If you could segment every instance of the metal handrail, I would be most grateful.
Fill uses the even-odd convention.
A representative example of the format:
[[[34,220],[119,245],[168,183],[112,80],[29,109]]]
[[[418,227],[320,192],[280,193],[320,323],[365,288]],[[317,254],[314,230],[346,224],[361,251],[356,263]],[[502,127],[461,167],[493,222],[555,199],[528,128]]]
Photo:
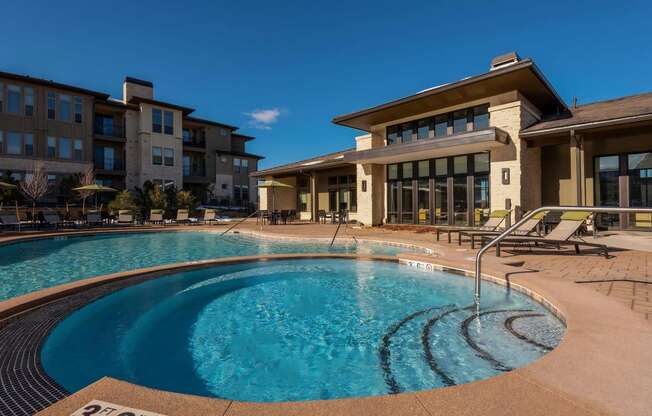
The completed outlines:
[[[579,206],[548,206],[535,209],[529,212],[520,220],[504,231],[481,248],[476,255],[475,260],[475,292],[474,301],[477,313],[480,308],[481,286],[481,260],[482,256],[485,252],[508,236],[522,224],[538,213],[546,211],[582,211],[596,213],[652,213],[652,208],[629,208],[607,207]]]
[[[250,218],[259,213],[259,211],[254,211],[253,213],[237,222],[237,223],[228,228],[223,232],[220,234],[218,235],[221,236],[222,236],[226,234],[226,233],[245,221]]]

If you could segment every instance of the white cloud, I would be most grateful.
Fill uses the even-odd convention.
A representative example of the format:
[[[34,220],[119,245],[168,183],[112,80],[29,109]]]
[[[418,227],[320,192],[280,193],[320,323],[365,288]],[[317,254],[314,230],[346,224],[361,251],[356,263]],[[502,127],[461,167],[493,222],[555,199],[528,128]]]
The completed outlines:
[[[264,130],[271,130],[271,125],[276,123],[278,119],[281,114],[281,110],[277,108],[272,108],[270,109],[257,109],[253,111],[245,113],[244,114],[250,117],[249,125],[253,126],[252,127]]]

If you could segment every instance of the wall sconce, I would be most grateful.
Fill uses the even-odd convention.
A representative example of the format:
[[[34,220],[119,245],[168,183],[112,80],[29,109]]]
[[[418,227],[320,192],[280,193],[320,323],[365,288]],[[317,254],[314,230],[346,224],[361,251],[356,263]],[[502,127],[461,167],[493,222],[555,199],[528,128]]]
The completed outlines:
[[[362,180],[361,183],[362,192],[366,192],[367,190],[367,180]]]
[[[509,185],[510,183],[510,169],[508,168],[502,168],[502,175],[501,173],[502,180],[502,184],[505,185]]]

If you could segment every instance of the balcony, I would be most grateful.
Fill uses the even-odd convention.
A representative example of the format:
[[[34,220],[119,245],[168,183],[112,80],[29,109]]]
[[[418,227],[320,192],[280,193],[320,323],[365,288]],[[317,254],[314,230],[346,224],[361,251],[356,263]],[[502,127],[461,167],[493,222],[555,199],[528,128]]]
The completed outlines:
[[[206,143],[205,138],[195,137],[184,137],[183,140],[183,145],[186,147],[198,148],[205,149],[206,147]]]
[[[116,139],[125,139],[125,133],[123,127],[119,125],[105,122],[97,122],[97,119],[94,125],[94,134],[103,138]],[[119,141],[125,141],[121,140]]]
[[[102,174],[106,174],[125,175],[125,165],[123,160],[119,159],[114,159],[106,158],[93,161],[96,172]]]

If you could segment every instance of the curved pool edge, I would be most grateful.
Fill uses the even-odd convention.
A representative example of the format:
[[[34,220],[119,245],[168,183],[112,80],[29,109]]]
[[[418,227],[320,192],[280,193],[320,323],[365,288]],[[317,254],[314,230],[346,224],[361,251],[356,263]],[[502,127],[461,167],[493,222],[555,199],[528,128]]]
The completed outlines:
[[[652,377],[641,370],[640,364],[651,359],[652,332],[648,323],[616,302],[589,289],[542,273],[530,272],[511,276],[512,271],[487,263],[485,276],[522,286],[542,296],[558,308],[565,318],[567,329],[561,344],[552,352],[527,366],[499,376],[458,386],[388,396],[285,403],[259,403],[237,402],[166,392],[105,378],[54,404],[39,414],[48,415],[69,414],[93,398],[169,415],[206,414],[210,411],[219,414],[307,414],[375,414],[437,414],[448,408],[450,414],[462,413],[460,409],[474,409],[477,414],[567,414],[646,414],[645,386],[652,384]],[[41,305],[74,292],[42,293],[62,288],[55,287],[21,297],[43,295]],[[382,257],[324,253],[319,255],[301,254],[263,256],[363,258]],[[78,292],[106,282],[88,282],[102,277],[74,282]],[[150,268],[149,273],[163,275],[180,268],[169,270],[171,265]],[[243,258],[223,258],[214,262],[240,262]],[[203,267],[194,262],[184,266],[190,268]],[[253,256],[246,261],[258,261],[262,256]],[[446,267],[452,267],[443,259],[436,259]],[[455,263],[451,266],[464,270],[464,265]],[[143,273],[127,272],[123,278]],[[601,359],[607,360],[600,367],[594,364]],[[390,261],[398,261],[395,256],[384,256]],[[613,357],[619,357],[616,364]]]

